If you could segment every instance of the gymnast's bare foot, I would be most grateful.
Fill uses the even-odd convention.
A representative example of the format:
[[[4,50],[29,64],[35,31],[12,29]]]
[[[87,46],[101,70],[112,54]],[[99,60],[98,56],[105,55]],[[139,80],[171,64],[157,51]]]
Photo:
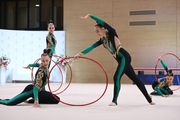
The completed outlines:
[[[117,104],[113,102],[108,105],[110,106],[117,106]]]
[[[150,105],[155,105],[155,103],[153,102],[151,102]]]
[[[171,95],[162,95],[162,97],[169,97]]]
[[[150,105],[155,105],[155,103],[153,102],[151,102]],[[153,98],[151,97],[153,96],[149,95],[150,98]]]

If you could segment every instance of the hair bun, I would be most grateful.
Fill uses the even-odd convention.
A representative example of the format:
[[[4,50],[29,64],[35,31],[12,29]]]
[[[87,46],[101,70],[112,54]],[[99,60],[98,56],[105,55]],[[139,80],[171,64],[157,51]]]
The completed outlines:
[[[51,49],[44,49],[42,55],[41,53],[41,57],[44,56],[50,56],[48,55],[50,51],[49,50]]]
[[[52,19],[51,21],[50,19],[49,23],[53,23]]]
[[[168,71],[167,76],[174,76],[174,75],[171,69],[169,70]]]
[[[170,70],[167,71],[171,74],[172,72],[171,68]]]
[[[49,52],[47,51],[49,50],[45,49],[44,48],[43,53],[47,53],[46,54]]]

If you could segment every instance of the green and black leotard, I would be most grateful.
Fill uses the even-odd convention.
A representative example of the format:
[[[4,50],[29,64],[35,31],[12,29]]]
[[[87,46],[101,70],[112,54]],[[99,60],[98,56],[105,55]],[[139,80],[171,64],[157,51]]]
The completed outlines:
[[[158,80],[153,82],[152,84],[152,88],[156,91],[154,92],[152,92],[151,95],[157,95],[161,96],[166,95],[172,95],[173,93],[173,92],[170,88],[170,87],[172,84],[167,83],[166,77],[162,77],[164,78],[159,78]],[[165,64],[163,60],[160,60],[161,63],[166,72],[168,73],[168,68],[166,64]]]
[[[16,105],[21,103],[25,101],[30,98],[34,98],[32,99],[40,103],[41,104],[56,104],[60,102],[58,100],[59,98],[57,95],[55,99],[50,92],[46,91],[45,90],[44,88],[48,81],[48,77],[49,71],[47,68],[40,64],[39,65],[39,67],[35,75],[35,77],[34,84],[27,85],[23,91],[19,94],[11,99],[0,99],[0,104],[9,105]],[[29,64],[33,66],[37,66],[38,64]]]
[[[113,101],[116,105],[117,104],[117,100],[120,90],[121,86],[120,81],[123,74],[126,74],[138,87],[145,97],[150,104],[152,101],[144,85],[141,80],[137,77],[131,65],[131,57],[127,51],[119,44],[117,43],[120,43],[118,36],[114,28],[113,28],[105,22],[100,18],[96,16],[92,15],[89,16],[98,23],[102,25],[106,30],[106,38],[102,37],[97,41],[93,44],[89,46],[79,53],[82,54],[86,54],[95,48],[103,44],[104,47],[111,53],[118,63],[118,66],[115,73],[114,78],[114,93],[112,103]]]
[[[152,85],[153,89],[157,92],[152,92],[151,95],[157,95],[161,96],[166,95],[172,95],[173,93],[173,92],[170,88],[170,87],[172,84],[167,83],[167,81],[166,77],[165,77],[158,79],[158,83],[156,80]]]
[[[57,42],[54,35],[53,34],[49,32],[47,36],[46,37],[46,49],[48,49],[48,53],[50,57],[51,59],[54,52],[55,54],[55,49]],[[51,64],[51,60],[48,67],[49,68]]]
[[[55,53],[55,49],[57,42],[54,35],[53,34],[49,32],[47,36],[46,37],[46,49],[50,50],[49,51],[49,55],[53,55],[51,54]]]

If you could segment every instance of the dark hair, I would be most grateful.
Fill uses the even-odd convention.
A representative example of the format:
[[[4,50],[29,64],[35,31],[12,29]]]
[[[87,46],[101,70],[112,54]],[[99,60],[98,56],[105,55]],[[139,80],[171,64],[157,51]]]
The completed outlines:
[[[48,49],[44,49],[42,55],[41,53],[41,57],[44,56],[49,56],[48,53],[49,53]]]
[[[52,19],[51,21],[50,19],[49,23],[53,23]]]
[[[96,27],[100,27],[100,28],[104,27],[102,24],[98,23],[94,26]]]
[[[98,23],[94,26],[96,27],[103,28],[105,27],[101,24],[97,22]],[[106,34],[106,38],[104,39],[108,40],[109,36],[109,33],[107,29],[105,29]]]
[[[53,21],[51,19],[48,24],[48,28],[50,25],[54,25]]]
[[[166,76],[174,76],[174,75],[171,69],[169,70],[168,71],[168,72]]]

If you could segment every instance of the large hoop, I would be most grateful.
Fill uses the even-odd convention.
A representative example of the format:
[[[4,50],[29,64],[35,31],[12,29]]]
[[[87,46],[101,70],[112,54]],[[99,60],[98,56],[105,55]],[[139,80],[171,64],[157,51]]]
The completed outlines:
[[[166,53],[162,55],[161,55],[157,61],[156,65],[155,66],[155,72],[156,80],[158,80],[157,73],[157,67],[160,61],[160,59],[167,55],[171,55],[175,57],[180,61],[180,58],[176,55],[172,53]],[[180,89],[180,87],[177,88],[172,90],[172,91],[176,91],[176,90]]]
[[[56,93],[52,93],[57,91],[61,88],[62,84],[56,91],[51,91],[50,85],[50,81],[48,79],[48,87],[51,93],[55,94],[57,94],[55,95],[60,94],[66,90],[69,86],[72,80],[72,70],[70,64],[65,60],[70,58],[64,58],[62,59],[54,65],[51,69],[49,73],[49,77],[50,79],[50,75],[55,66],[59,65],[60,64],[64,61],[65,61],[70,70],[70,75],[71,75],[68,85],[63,89],[65,90],[61,90],[63,91]],[[63,77],[63,74],[62,75]],[[55,96],[55,98],[56,98],[56,97]]]
[[[50,87],[48,83],[49,90],[54,97],[56,99],[60,102],[66,105],[73,106],[86,106],[94,103],[101,99],[105,93],[107,89],[108,85],[108,77],[106,72],[102,66],[96,61],[90,58],[85,57],[81,57],[78,59],[82,59],[89,60],[97,64],[103,71],[105,75],[106,79],[106,85],[104,90],[101,96],[97,99],[91,102],[83,104],[73,104],[65,102],[56,98],[56,97],[52,92]],[[73,57],[69,57],[67,58],[63,59],[65,60],[66,59],[75,58]],[[69,64],[68,65],[69,67]],[[71,78],[72,80],[72,77]]]

